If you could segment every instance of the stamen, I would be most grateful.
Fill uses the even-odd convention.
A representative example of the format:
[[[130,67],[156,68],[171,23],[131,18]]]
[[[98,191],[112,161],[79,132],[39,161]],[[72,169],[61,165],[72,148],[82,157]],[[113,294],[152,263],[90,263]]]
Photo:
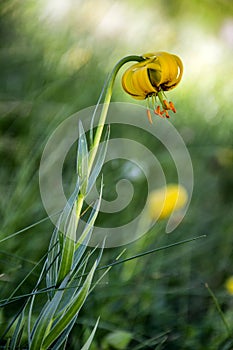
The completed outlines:
[[[147,116],[150,123],[151,124],[153,124],[152,119],[151,113],[149,108],[147,108]]]
[[[161,111],[160,106],[156,106],[158,107],[154,110],[154,113],[162,118],[164,118],[164,116],[163,116]]]
[[[172,101],[169,101],[170,109],[175,113],[176,113],[176,109]]]
[[[163,100],[163,104],[164,104],[166,110],[170,110],[171,108],[169,103],[167,102],[169,101]]]
[[[158,115],[161,115],[161,112],[159,104],[156,108],[155,110],[154,108],[154,113]]]
[[[162,118],[170,118],[169,112],[168,111],[170,110],[175,113],[176,113],[176,110],[174,105],[172,101],[170,101],[168,102],[164,93],[163,90],[160,90],[156,95],[152,95],[151,98],[152,104],[154,109],[154,113]],[[149,122],[152,123],[151,115],[149,105],[149,97],[147,97],[147,114]],[[156,106],[156,99],[157,95],[159,99],[163,109],[161,111],[161,106],[159,105]]]
[[[156,100],[156,95],[152,95],[152,102],[153,106],[154,114],[158,115],[163,118],[162,113],[161,115],[161,110],[159,105],[157,105]]]
[[[165,98],[163,91],[164,90],[160,90],[157,94],[158,97],[161,104],[164,109],[166,109],[166,105],[164,103],[164,96]]]
[[[156,106],[156,96],[154,95],[151,96],[152,106],[153,110],[155,110]]]
[[[166,118],[170,118],[169,114],[167,110],[162,111],[165,113],[166,117]]]
[[[150,123],[150,124],[154,123],[152,121],[152,118],[150,110],[149,101],[149,97],[147,97],[147,116]]]

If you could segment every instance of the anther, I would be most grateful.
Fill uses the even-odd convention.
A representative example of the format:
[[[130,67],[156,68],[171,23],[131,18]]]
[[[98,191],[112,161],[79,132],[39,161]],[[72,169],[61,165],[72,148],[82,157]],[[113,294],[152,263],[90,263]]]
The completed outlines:
[[[160,106],[156,106],[158,107],[154,110],[154,113],[158,115],[163,118],[164,116],[163,117],[162,113],[160,109]]]
[[[169,101],[169,105],[171,110],[175,113],[176,113],[176,109],[172,101]]]
[[[165,107],[165,109],[170,110],[171,108],[170,103],[169,103],[165,100],[163,100],[163,103]]]

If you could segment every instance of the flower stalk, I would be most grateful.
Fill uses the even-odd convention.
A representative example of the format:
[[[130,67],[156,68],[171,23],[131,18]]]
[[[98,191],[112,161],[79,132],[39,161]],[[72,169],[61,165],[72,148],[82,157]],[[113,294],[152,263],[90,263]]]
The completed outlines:
[[[88,161],[88,176],[90,175],[92,168],[101,139],[109,107],[113,91],[113,87],[115,82],[116,77],[121,67],[126,63],[134,61],[141,62],[146,59],[141,56],[131,55],[123,58],[117,62],[109,76],[107,81],[106,92],[105,97],[103,102],[103,106],[98,124],[93,142],[90,147],[90,153]],[[77,200],[76,217],[77,215],[77,224],[78,226],[78,221],[81,215],[81,212],[85,198],[85,196],[80,193]]]
[[[164,92],[173,89],[180,81],[182,76],[183,68],[182,62],[177,56],[164,52],[158,52],[145,54],[141,56],[133,55],[127,56],[118,61],[114,67],[107,80],[106,86],[103,90],[101,94],[94,113],[90,133],[90,145],[88,153],[87,143],[84,131],[80,124],[80,139],[81,139],[79,152],[81,155],[78,159],[78,173],[81,183],[80,188],[75,205],[75,226],[73,232],[77,230],[85,199],[88,192],[88,184],[103,132],[116,77],[121,67],[128,62],[137,61],[133,65],[126,70],[122,78],[122,83],[123,89],[133,97],[140,100],[146,98],[148,103],[147,114],[150,124],[152,121],[149,105],[149,99],[151,98],[154,105],[154,113],[160,116],[169,118],[169,110],[176,112],[174,105],[171,101],[167,102]],[[65,276],[71,270],[73,262],[71,257],[67,263],[67,258],[62,255],[60,266],[60,271],[58,281],[62,281]],[[93,122],[97,108],[105,90],[105,95],[101,112],[95,134],[93,139]],[[75,243],[75,237],[68,232],[64,241],[64,245],[69,245],[68,250],[73,251],[77,248],[80,242]],[[161,105],[155,106],[157,96]],[[84,146],[81,145],[82,141]]]

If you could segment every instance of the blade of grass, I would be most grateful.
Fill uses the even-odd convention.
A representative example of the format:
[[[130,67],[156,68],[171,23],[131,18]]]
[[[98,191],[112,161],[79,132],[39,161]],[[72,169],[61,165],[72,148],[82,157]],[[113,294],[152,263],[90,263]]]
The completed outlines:
[[[115,261],[107,265],[101,266],[97,268],[97,270],[101,270],[109,267],[124,263],[128,261],[142,257],[146,255],[150,254],[163,250],[171,248],[187,243],[198,240],[199,239],[207,237],[205,236],[207,235],[203,235],[199,236],[184,240],[177,242],[164,246],[152,249],[132,256],[121,260]]]
[[[55,213],[53,215],[47,216],[44,218],[26,227],[24,227],[24,228],[17,231],[0,240],[0,243],[4,243],[3,242],[12,238],[22,233],[27,231],[32,228],[48,220],[50,220],[50,217],[55,216],[61,213],[59,212]]]
[[[21,343],[24,326],[24,312],[22,312],[19,318],[14,332],[9,345],[9,349],[14,350],[16,350],[20,348],[20,343]]]
[[[218,300],[213,292],[209,286],[208,283],[205,283],[205,286],[209,293],[213,301],[220,316],[224,325],[228,336],[231,337],[232,335],[232,333],[228,323],[227,322],[223,312],[218,301]]]
[[[88,350],[91,345],[92,342],[97,328],[99,322],[99,318],[98,318],[93,330],[92,331],[88,339],[84,345],[81,349],[82,350]]]
[[[23,304],[20,309],[12,319],[10,323],[4,331],[5,332],[1,335],[0,340],[0,341],[4,339],[4,338],[7,334],[16,321],[18,317],[20,320],[21,315],[24,311],[25,307],[26,304],[24,302],[24,306]]]

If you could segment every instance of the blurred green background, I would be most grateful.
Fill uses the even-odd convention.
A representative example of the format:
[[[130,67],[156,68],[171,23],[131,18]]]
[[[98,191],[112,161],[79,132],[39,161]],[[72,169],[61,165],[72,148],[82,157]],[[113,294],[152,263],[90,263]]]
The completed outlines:
[[[225,282],[233,273],[233,221],[232,217],[233,201],[233,114],[232,109],[233,77],[233,4],[231,0],[192,0],[146,1],[68,0],[2,0],[0,4],[0,62],[1,72],[0,97],[0,235],[2,239],[47,217],[40,196],[38,180],[38,169],[43,148],[53,130],[71,114],[96,103],[107,75],[118,60],[126,55],[165,50],[176,54],[182,58],[184,65],[184,76],[179,86],[168,94],[176,106],[178,113],[172,117],[172,122],[184,139],[192,159],[194,171],[194,192],[189,210],[182,223],[172,234],[164,234],[166,222],[159,222],[145,238],[127,246],[127,256],[198,235],[207,234],[205,239],[141,258],[136,265],[128,263],[114,267],[88,299],[70,341],[70,348],[79,349],[83,340],[100,314],[101,321],[91,349],[170,349],[231,349],[227,333],[219,313],[205,286],[207,282],[217,298],[230,328],[233,329],[233,297],[225,287]],[[7,298],[46,251],[53,226],[50,221],[46,220],[1,243],[0,252],[0,280],[1,298]],[[114,183],[122,176],[123,166],[111,164],[105,170],[106,182],[114,192]],[[176,176],[169,156],[159,146],[156,154],[167,171],[169,181],[176,182]],[[114,88],[113,101],[146,104],[133,100],[122,91],[119,74]],[[139,207],[144,194],[145,182],[139,178],[134,184],[136,203],[132,210]],[[17,303],[0,312],[1,331],[18,308]],[[20,288],[19,293],[24,294],[32,289],[38,277],[37,269],[32,277]],[[104,252],[103,263],[111,262],[123,249],[115,248]],[[75,169],[75,159],[71,157],[66,167],[71,174]],[[147,135],[143,135],[144,143],[150,144]]]

